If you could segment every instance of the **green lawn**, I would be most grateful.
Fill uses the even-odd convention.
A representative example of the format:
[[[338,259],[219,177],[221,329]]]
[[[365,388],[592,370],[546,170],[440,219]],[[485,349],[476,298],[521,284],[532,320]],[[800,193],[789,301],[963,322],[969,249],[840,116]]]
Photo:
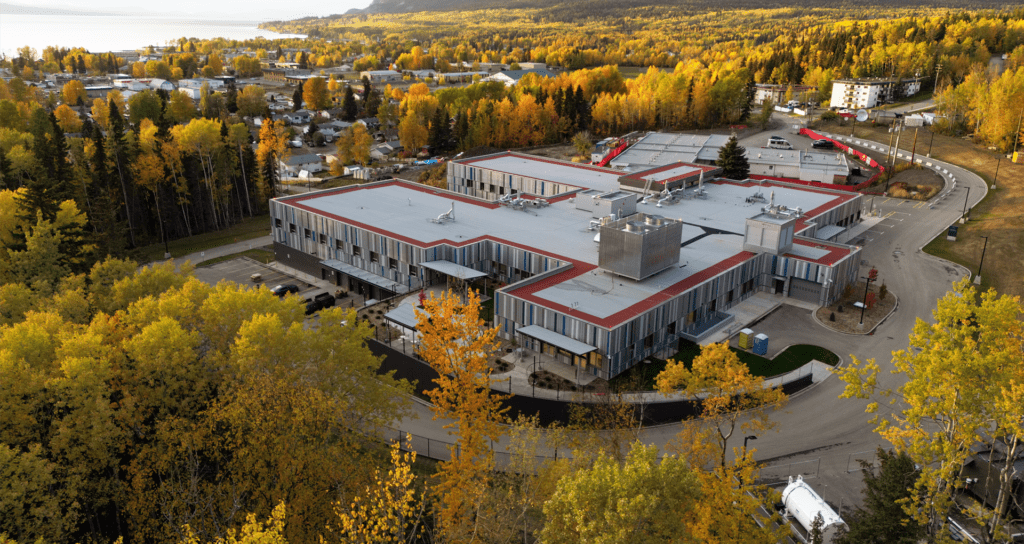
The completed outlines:
[[[768,359],[741,349],[730,348],[755,376],[770,377],[792,371],[815,359],[833,366],[839,363],[839,357],[825,348],[809,345],[794,345],[781,352],[773,359]],[[636,365],[625,372],[613,378],[610,382],[612,389],[631,390],[654,390],[656,377],[665,368],[667,361],[654,358],[652,363]],[[681,342],[681,350],[670,359],[682,362],[689,367],[694,359],[700,352],[700,345],[690,342]]]
[[[268,264],[274,260],[274,256],[273,252],[261,249],[252,249],[233,254],[206,260],[199,264],[200,267],[206,267],[221,262],[230,260],[241,257],[248,257],[265,264]]]
[[[170,241],[168,245],[172,257],[180,257],[191,253],[198,252],[235,242],[243,241],[268,235],[270,231],[270,220],[269,215],[260,215],[252,218],[248,218],[232,226],[216,231]],[[140,263],[147,263],[163,259],[164,253],[164,244],[158,243],[137,248],[131,252],[131,257]]]

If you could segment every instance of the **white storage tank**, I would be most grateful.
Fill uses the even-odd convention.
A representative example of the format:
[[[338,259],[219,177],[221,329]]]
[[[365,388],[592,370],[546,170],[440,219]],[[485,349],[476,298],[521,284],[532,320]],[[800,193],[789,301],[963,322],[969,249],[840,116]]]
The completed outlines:
[[[798,476],[795,480],[790,476],[789,483],[782,494],[782,500],[788,514],[798,521],[805,530],[810,532],[815,517],[820,514],[823,522],[821,529],[824,543],[829,544],[833,542],[839,528],[847,526],[836,512],[808,485],[803,481],[802,476]]]

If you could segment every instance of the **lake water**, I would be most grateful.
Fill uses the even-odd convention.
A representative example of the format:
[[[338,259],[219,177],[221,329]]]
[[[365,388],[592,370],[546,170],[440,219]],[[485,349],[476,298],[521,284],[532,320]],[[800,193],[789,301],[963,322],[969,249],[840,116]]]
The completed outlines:
[[[280,34],[257,28],[258,21],[240,21],[185,19],[171,16],[97,16],[0,14],[0,52],[8,56],[17,56],[17,48],[28,45],[40,53],[46,46],[68,47],[83,47],[93,52],[98,52],[139,49],[151,45],[165,45],[182,37],[205,39],[218,38],[241,40],[263,37],[268,39],[294,37],[298,35]]]

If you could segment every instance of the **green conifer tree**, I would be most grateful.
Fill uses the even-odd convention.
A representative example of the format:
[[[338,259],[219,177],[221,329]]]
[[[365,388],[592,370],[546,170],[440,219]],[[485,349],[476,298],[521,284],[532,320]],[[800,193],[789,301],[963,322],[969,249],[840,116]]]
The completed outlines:
[[[749,174],[749,163],[745,155],[745,148],[739,146],[737,138],[734,134],[729,140],[726,145],[721,148],[719,152],[719,157],[716,164],[723,169],[722,176],[729,179],[738,180],[743,180],[748,178]]]

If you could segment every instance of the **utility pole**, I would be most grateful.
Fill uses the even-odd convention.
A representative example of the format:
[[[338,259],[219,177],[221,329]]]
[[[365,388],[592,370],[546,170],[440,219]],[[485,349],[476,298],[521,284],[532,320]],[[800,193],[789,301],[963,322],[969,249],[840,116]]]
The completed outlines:
[[[966,217],[966,211],[968,203],[970,188],[970,186],[968,186],[965,198],[964,209],[962,213],[962,220],[967,218]]]
[[[988,236],[980,236],[985,239],[985,241],[983,246],[983,250],[979,264],[979,269],[974,281],[975,284],[980,285],[981,281],[981,273],[985,254],[987,247]]]
[[[898,132],[896,138],[896,143],[895,148],[891,149],[892,155],[891,163],[893,171],[895,170],[897,155],[899,148],[901,138],[902,134],[903,124],[903,118],[901,117],[898,124]]]
[[[1022,119],[1024,119],[1024,106],[1022,106],[1021,111],[1019,115],[1017,129],[1014,135],[1014,143],[1013,152],[1010,159],[1014,159],[1017,151],[1017,146],[1020,139],[1021,125]]]
[[[997,187],[997,182],[999,169],[1001,164],[1001,160],[1002,156],[1000,155],[997,159],[997,166],[991,187],[991,189],[996,189]]]
[[[916,146],[918,135],[918,130],[919,129],[915,128],[915,133],[914,140],[912,148],[912,153],[910,163],[913,165],[916,154]]]
[[[932,146],[934,139],[935,133],[934,129],[930,129],[931,133],[931,136],[929,144],[929,150],[927,155],[930,159],[931,155]]]

